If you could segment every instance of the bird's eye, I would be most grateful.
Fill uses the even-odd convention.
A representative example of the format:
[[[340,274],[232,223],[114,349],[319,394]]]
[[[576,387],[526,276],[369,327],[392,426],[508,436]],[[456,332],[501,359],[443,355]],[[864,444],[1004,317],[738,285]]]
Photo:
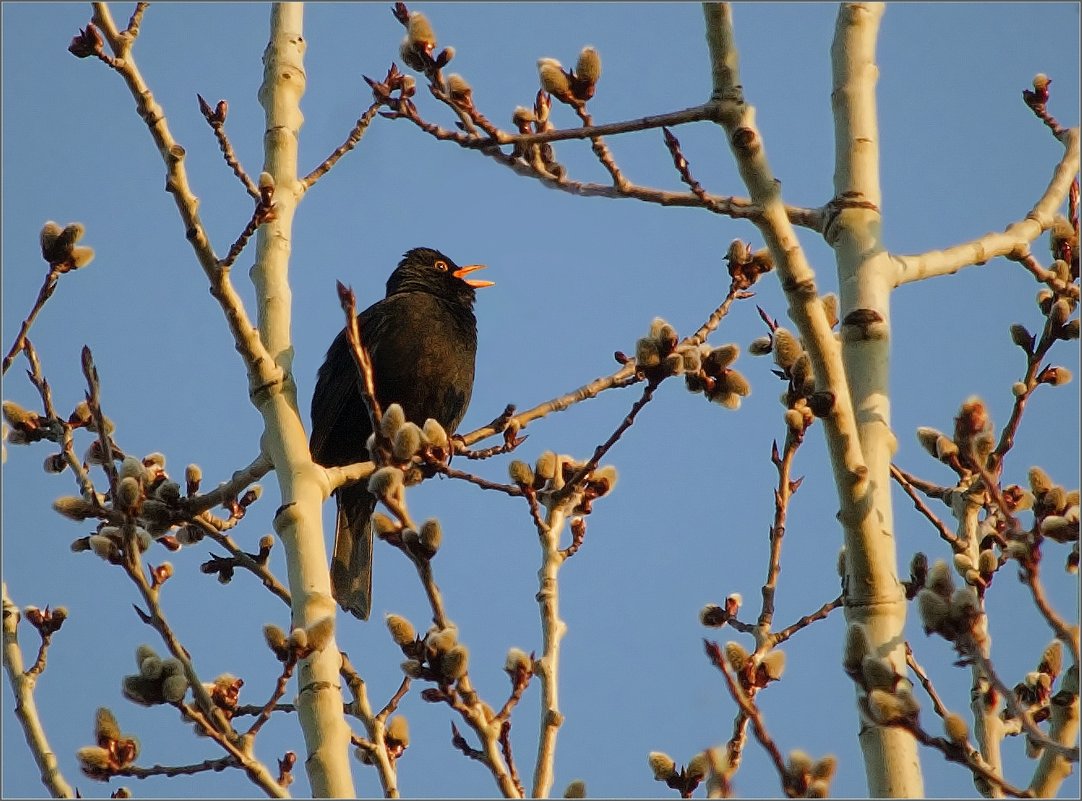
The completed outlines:
[[[447,272],[449,268],[447,262],[443,260],[437,260],[433,263],[436,270],[443,272]]]

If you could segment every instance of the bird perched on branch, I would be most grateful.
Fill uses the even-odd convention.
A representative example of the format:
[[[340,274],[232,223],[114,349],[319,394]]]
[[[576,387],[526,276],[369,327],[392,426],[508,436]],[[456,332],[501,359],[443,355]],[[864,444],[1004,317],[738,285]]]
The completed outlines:
[[[406,252],[386,283],[386,297],[358,314],[359,336],[372,361],[375,395],[382,410],[394,403],[401,405],[407,420],[419,425],[433,417],[451,435],[467,410],[473,388],[477,339],[474,311],[475,288],[489,286],[493,282],[466,278],[483,265],[460,267],[438,250],[418,246]],[[332,342],[318,376],[311,407],[312,431],[310,446],[313,459],[324,467],[339,466],[370,459],[366,444],[373,431],[370,416],[358,388],[359,374],[344,329]],[[332,591],[340,606],[364,621],[370,616],[373,536],[371,519],[376,501],[364,481],[341,487],[335,492],[337,507],[336,534],[331,566]]]

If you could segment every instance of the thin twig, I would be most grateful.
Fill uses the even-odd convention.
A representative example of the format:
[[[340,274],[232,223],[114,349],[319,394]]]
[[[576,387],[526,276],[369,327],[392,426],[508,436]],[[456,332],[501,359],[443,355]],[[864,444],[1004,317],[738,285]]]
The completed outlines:
[[[324,175],[347,153],[355,147],[360,141],[382,104],[378,102],[373,102],[363,115],[359,118],[345,141],[329,155],[320,164],[301,180],[300,184],[306,192]]]
[[[44,376],[38,356],[30,340],[26,339],[23,344],[23,351],[31,366],[27,373],[31,382],[38,391],[47,417],[51,424],[60,430],[59,438],[65,463],[71,468],[84,498],[97,503],[97,493],[86,467],[75,452],[72,426],[60,418],[56,410],[52,397],[50,385]]]
[[[963,552],[965,547],[958,538],[932,511],[917,494],[913,484],[908,475],[892,463],[890,467],[891,475],[913,502],[916,509],[922,513],[932,524],[938,532],[941,538],[949,544],[954,552],[959,553]]]
[[[824,604],[817,610],[800,618],[792,624],[772,635],[770,639],[773,646],[780,645],[804,628],[813,623],[825,618],[833,611],[844,606],[845,597],[843,593],[836,598]]]
[[[336,282],[337,291],[342,308],[346,316],[345,328],[349,345],[359,372],[358,379],[359,391],[368,413],[373,431],[377,433],[377,437],[381,437],[381,425],[382,411],[375,393],[374,372],[370,356],[361,339],[356,310],[356,300],[353,291],[340,282]]]
[[[787,783],[787,773],[784,759],[776,744],[766,729],[761,712],[755,703],[745,694],[732,674],[725,657],[717,643],[704,639],[706,652],[712,664],[722,673],[730,694],[741,710],[751,722],[755,736],[769,756],[782,780],[783,788]]]
[[[270,698],[260,711],[255,720],[249,728],[245,736],[249,738],[254,737],[269,720],[279,701],[284,695],[297,664],[297,655],[295,650],[291,649],[289,659],[283,663],[282,669]]]
[[[1079,748],[1066,746],[1050,738],[1039,728],[1026,708],[1019,700],[1013,691],[998,675],[989,659],[976,647],[966,649],[966,655],[975,661],[989,681],[1003,698],[1012,715],[1019,719],[1026,734],[1037,743],[1056,752],[1071,762],[1078,763],[1080,754]]]
[[[600,134],[595,134],[590,136],[592,150],[602,165],[609,173],[613,180],[613,186],[618,189],[626,188],[629,183],[620,170],[609,148]],[[592,117],[587,110],[585,102],[575,102],[572,107],[583,123],[583,127],[588,128],[594,125]]]
[[[945,718],[948,713],[948,710],[940,698],[927,674],[915,659],[911,645],[907,640],[905,643],[905,652],[907,664],[917,677],[933,704],[933,709],[941,718]]]
[[[145,779],[157,776],[172,777],[186,775],[195,775],[207,772],[220,772],[229,768],[241,768],[240,762],[234,756],[227,756],[216,759],[209,759],[202,762],[188,765],[168,766],[157,764],[150,767],[129,766],[111,771],[110,776]]]
[[[200,94],[196,94],[201,112],[214,133],[225,161],[237,178],[241,181],[249,195],[259,203],[260,195],[259,189],[239,162],[232,144],[225,131],[224,126],[229,106],[225,100],[220,100],[213,109]]]
[[[800,482],[790,480],[793,461],[802,441],[802,436],[796,436],[791,428],[788,428],[782,454],[778,453],[776,440],[772,444],[772,460],[778,475],[778,482],[774,492],[775,511],[769,534],[770,543],[767,576],[761,589],[762,603],[758,624],[761,631],[769,631],[773,621],[775,608],[774,603],[778,579],[781,569],[781,551],[786,529],[788,508],[792,496],[799,487]]]
[[[586,479],[599,465],[601,460],[610,449],[617,443],[622,436],[634,423],[639,413],[653,398],[658,385],[652,382],[647,382],[640,397],[632,406],[628,413],[607,440],[596,447],[590,459],[568,480],[560,491],[560,497],[565,499],[571,496]]]
[[[6,373],[18,354],[23,348],[29,330],[38,314],[52,295],[55,290],[62,271],[53,265],[46,275],[44,282],[39,292],[35,303],[29,314],[23,322],[18,335],[4,359],[2,373]]]

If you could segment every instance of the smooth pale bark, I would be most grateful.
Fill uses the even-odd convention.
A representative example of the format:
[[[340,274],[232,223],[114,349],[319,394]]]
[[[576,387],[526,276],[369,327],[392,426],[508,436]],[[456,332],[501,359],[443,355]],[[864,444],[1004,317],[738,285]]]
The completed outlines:
[[[298,408],[292,372],[291,297],[288,281],[292,218],[303,191],[297,173],[297,137],[304,118],[298,105],[305,88],[303,21],[302,3],[277,3],[272,8],[270,41],[264,55],[264,82],[258,94],[266,112],[265,169],[274,179],[275,220],[260,227],[256,243],[256,263],[251,272],[258,296],[258,327],[261,340],[273,363],[274,381],[251,388],[252,399],[266,421],[262,446],[274,464],[283,504],[273,524],[285,547],[294,626],[304,628],[337,613],[331,594],[327,556],[321,523],[321,506],[329,492],[325,471],[313,464]],[[343,717],[343,697],[339,678],[340,656],[333,638],[327,646],[301,662],[298,669],[298,715],[306,743],[305,764],[314,797],[354,797],[349,751],[350,730]]]
[[[835,202],[825,236],[836,252],[841,290],[841,317],[858,312],[836,340],[822,307],[813,272],[785,213],[779,186],[771,171],[752,108],[744,103],[729,6],[723,4],[703,3],[714,82],[713,98],[743,179],[761,213],[755,221],[773,257],[789,306],[789,315],[801,335],[817,376],[817,390],[833,393],[835,406],[822,421],[840,502],[839,516],[847,552],[848,592],[846,598],[847,620],[863,625],[871,650],[894,663],[896,672],[905,676],[904,638],[905,600],[898,578],[891,505],[889,466],[895,443],[889,424],[889,293],[894,284],[888,256],[880,241],[878,157],[874,50],[881,5],[846,5],[841,8],[832,52],[836,141]],[[864,724],[860,734],[870,795],[880,797],[918,797],[924,794],[916,742],[905,730]]]
[[[890,464],[897,444],[890,427],[889,361],[890,353],[890,293],[894,286],[894,274],[889,255],[881,239],[878,120],[875,91],[878,75],[875,55],[878,27],[884,11],[883,4],[844,4],[839,11],[831,54],[833,77],[832,102],[835,131],[835,202],[845,201],[825,235],[835,252],[839,277],[842,354],[868,479],[868,519],[871,537],[846,534],[848,579],[847,622],[864,626],[871,651],[890,660],[899,676],[907,673],[904,650],[905,598],[898,577],[891,492]],[[924,792],[916,740],[902,728],[864,724],[860,734],[870,795],[878,797],[921,797]],[[850,313],[874,322],[847,325]]]

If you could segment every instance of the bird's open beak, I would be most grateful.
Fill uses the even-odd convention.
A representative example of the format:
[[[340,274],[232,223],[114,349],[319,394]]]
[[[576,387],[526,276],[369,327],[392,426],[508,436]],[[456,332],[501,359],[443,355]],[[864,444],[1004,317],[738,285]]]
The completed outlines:
[[[477,279],[466,279],[467,275],[478,270],[484,269],[487,265],[476,264],[474,265],[468,265],[460,268],[453,273],[454,277],[464,280],[470,287],[479,288],[493,286],[495,282]]]

